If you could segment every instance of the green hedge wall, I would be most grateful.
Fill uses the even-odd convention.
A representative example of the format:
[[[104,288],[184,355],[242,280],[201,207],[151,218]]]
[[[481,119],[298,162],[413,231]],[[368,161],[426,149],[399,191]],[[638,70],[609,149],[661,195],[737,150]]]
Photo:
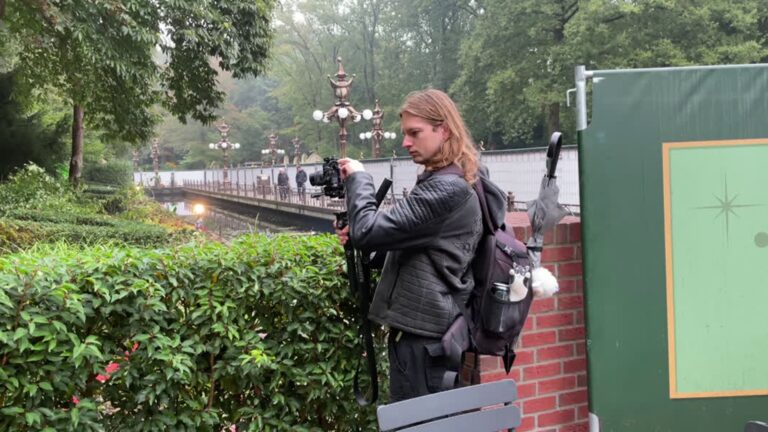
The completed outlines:
[[[133,245],[159,247],[189,241],[195,234],[191,228],[174,230],[158,225],[125,220],[101,215],[33,210],[17,210],[13,211],[0,212],[0,254],[26,249],[40,242],[50,242],[63,241],[72,243],[93,244],[113,242],[120,242]]]
[[[220,431],[235,425],[238,430],[347,431],[376,429],[373,409],[356,406],[350,385],[360,353],[355,306],[346,283],[342,250],[333,236],[283,235],[249,235],[228,246],[216,243],[193,243],[174,249],[147,250],[133,247],[98,246],[82,248],[58,245],[0,257],[0,430],[147,430]]]

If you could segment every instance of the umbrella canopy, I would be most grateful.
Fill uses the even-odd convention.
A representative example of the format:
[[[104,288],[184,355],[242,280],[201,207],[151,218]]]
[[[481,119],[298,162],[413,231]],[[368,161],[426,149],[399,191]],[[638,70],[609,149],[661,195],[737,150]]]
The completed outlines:
[[[555,172],[562,142],[562,136],[561,132],[554,132],[551,137],[547,153],[547,171],[542,180],[538,198],[529,202],[527,212],[532,227],[531,236],[527,243],[528,251],[533,269],[541,266],[541,253],[543,245],[544,234],[555,226],[568,212],[558,201],[559,189],[557,185]]]

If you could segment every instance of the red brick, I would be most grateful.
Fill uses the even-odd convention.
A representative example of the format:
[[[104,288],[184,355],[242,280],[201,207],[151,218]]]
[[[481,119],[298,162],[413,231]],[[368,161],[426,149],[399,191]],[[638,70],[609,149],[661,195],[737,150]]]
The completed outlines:
[[[513,229],[514,234],[516,238],[524,242],[526,242],[530,236],[529,226],[514,226]]]
[[[553,262],[558,262],[571,261],[575,259],[575,250],[576,248],[572,245],[567,245],[563,246],[557,246],[545,248],[543,249],[541,258],[543,263],[544,262],[548,263]]]
[[[523,400],[537,396],[537,383],[518,383],[517,390],[519,400]]]
[[[548,270],[554,275],[557,277],[558,273],[557,272],[557,265],[554,263],[542,263],[542,267],[546,268]]]
[[[577,310],[575,314],[575,324],[579,325],[584,324],[584,311],[582,310]]]
[[[575,344],[576,350],[576,355],[578,356],[582,356],[586,354],[586,345],[584,341],[576,341],[576,346]]]
[[[549,245],[553,244],[555,239],[554,230],[549,230],[544,234],[543,243],[545,245]]]
[[[552,410],[557,408],[557,398],[554,396],[548,396],[544,397],[527,400],[523,402],[523,414],[526,415],[539,412]]]
[[[523,417],[520,427],[515,428],[515,432],[526,432],[534,430],[536,425],[536,420],[535,416],[530,416],[526,417]]]
[[[588,405],[581,405],[583,406],[576,407],[577,414],[577,418],[580,420],[588,420],[589,416],[589,410]]]
[[[579,340],[583,340],[585,337],[585,329],[582,325],[577,327],[573,327],[561,329],[558,330],[558,341],[561,342]]]
[[[569,241],[573,243],[576,243],[581,242],[581,224],[579,223],[572,223],[574,224],[569,224]]]
[[[557,361],[557,362],[548,363],[527,367],[523,369],[523,377],[525,381],[533,380],[555,376],[560,375],[562,371],[562,366],[561,362]]]
[[[555,238],[557,244],[564,244],[569,242],[569,233],[570,229],[567,224],[558,224],[555,228]]]
[[[577,376],[577,383],[578,387],[587,387],[588,385],[587,375],[586,374],[582,374]]]
[[[561,410],[547,413],[539,414],[537,417],[537,425],[539,428],[548,426],[559,425],[563,425],[574,421],[576,416],[575,409],[571,408]]]
[[[561,394],[558,397],[558,406],[563,407],[573,405],[586,404],[588,400],[588,394],[586,388],[578,390]]]
[[[568,294],[578,293],[582,293],[582,290],[580,288],[580,279],[574,278],[562,278],[558,280],[559,291],[559,295]]]
[[[535,330],[536,326],[535,320],[532,318],[528,319],[526,319],[526,320],[523,327],[523,331],[530,331]]]
[[[568,425],[561,426],[558,428],[558,432],[589,432],[589,423],[583,421],[576,423],[572,423]]]
[[[570,343],[568,344],[558,345],[539,348],[536,352],[536,360],[540,362],[556,359],[561,359],[573,357],[574,353],[574,344]]]
[[[534,314],[544,312],[553,311],[555,308],[555,300],[554,296],[549,298],[539,299],[535,299],[532,303],[531,307],[530,312]]]
[[[556,327],[566,326],[570,326],[574,324],[574,312],[561,312],[559,313],[545,314],[536,316],[536,328],[542,329]]]
[[[579,358],[575,359],[569,360],[563,362],[563,373],[581,373],[586,372],[586,368],[587,364],[586,362],[586,358]]]
[[[494,370],[501,367],[500,357],[496,356],[480,355],[479,360],[479,369],[482,371]]]
[[[575,246],[575,252],[574,259],[580,261],[582,261],[582,247],[581,243],[577,243]]]
[[[572,390],[576,388],[576,377],[571,375],[569,376],[565,376],[539,381],[537,390],[539,395],[542,395],[555,392],[559,392],[567,390]]]
[[[502,369],[498,370],[490,371],[484,371],[480,373],[480,382],[485,383],[499,381],[505,379],[515,379],[511,375],[514,371],[510,371],[510,374],[508,374]]]
[[[562,311],[566,310],[577,309],[583,309],[583,294],[572,294],[570,295],[558,295],[554,297],[557,298],[557,309]]]
[[[566,263],[562,263],[558,264],[558,270],[557,277],[582,276],[582,264],[579,260],[574,262]]]
[[[516,350],[516,356],[514,364],[516,366],[523,366],[533,364],[535,359],[535,350]]]
[[[555,343],[557,337],[557,333],[553,330],[549,331],[538,332],[528,333],[522,333],[522,347],[526,348],[546,345]]]

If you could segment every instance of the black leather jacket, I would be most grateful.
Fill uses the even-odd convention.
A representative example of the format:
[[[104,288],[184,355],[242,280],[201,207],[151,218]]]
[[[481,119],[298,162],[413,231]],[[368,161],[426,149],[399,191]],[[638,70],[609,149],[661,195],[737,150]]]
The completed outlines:
[[[398,201],[395,205],[377,212],[375,205],[375,189],[370,173],[356,172],[345,181],[351,241],[356,248],[371,251],[388,251],[381,277],[370,308],[369,317],[376,322],[414,334],[438,338],[442,336],[459,313],[452,292],[466,299],[474,285],[470,264],[481,234],[482,226],[479,202],[473,189],[463,178],[455,175],[435,175],[431,172],[423,173],[406,199]]]

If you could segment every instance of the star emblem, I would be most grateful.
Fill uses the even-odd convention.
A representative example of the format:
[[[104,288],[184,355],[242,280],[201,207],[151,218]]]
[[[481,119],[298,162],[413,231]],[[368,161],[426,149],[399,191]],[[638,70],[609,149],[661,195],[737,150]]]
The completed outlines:
[[[735,209],[740,208],[762,206],[762,204],[735,204],[738,194],[731,197],[728,191],[727,177],[724,177],[724,192],[722,197],[713,194],[713,195],[718,204],[707,206],[694,207],[695,209],[710,210],[720,210],[715,216],[715,219],[724,214],[724,219],[726,238],[728,240],[730,224],[730,215],[739,216]]]

